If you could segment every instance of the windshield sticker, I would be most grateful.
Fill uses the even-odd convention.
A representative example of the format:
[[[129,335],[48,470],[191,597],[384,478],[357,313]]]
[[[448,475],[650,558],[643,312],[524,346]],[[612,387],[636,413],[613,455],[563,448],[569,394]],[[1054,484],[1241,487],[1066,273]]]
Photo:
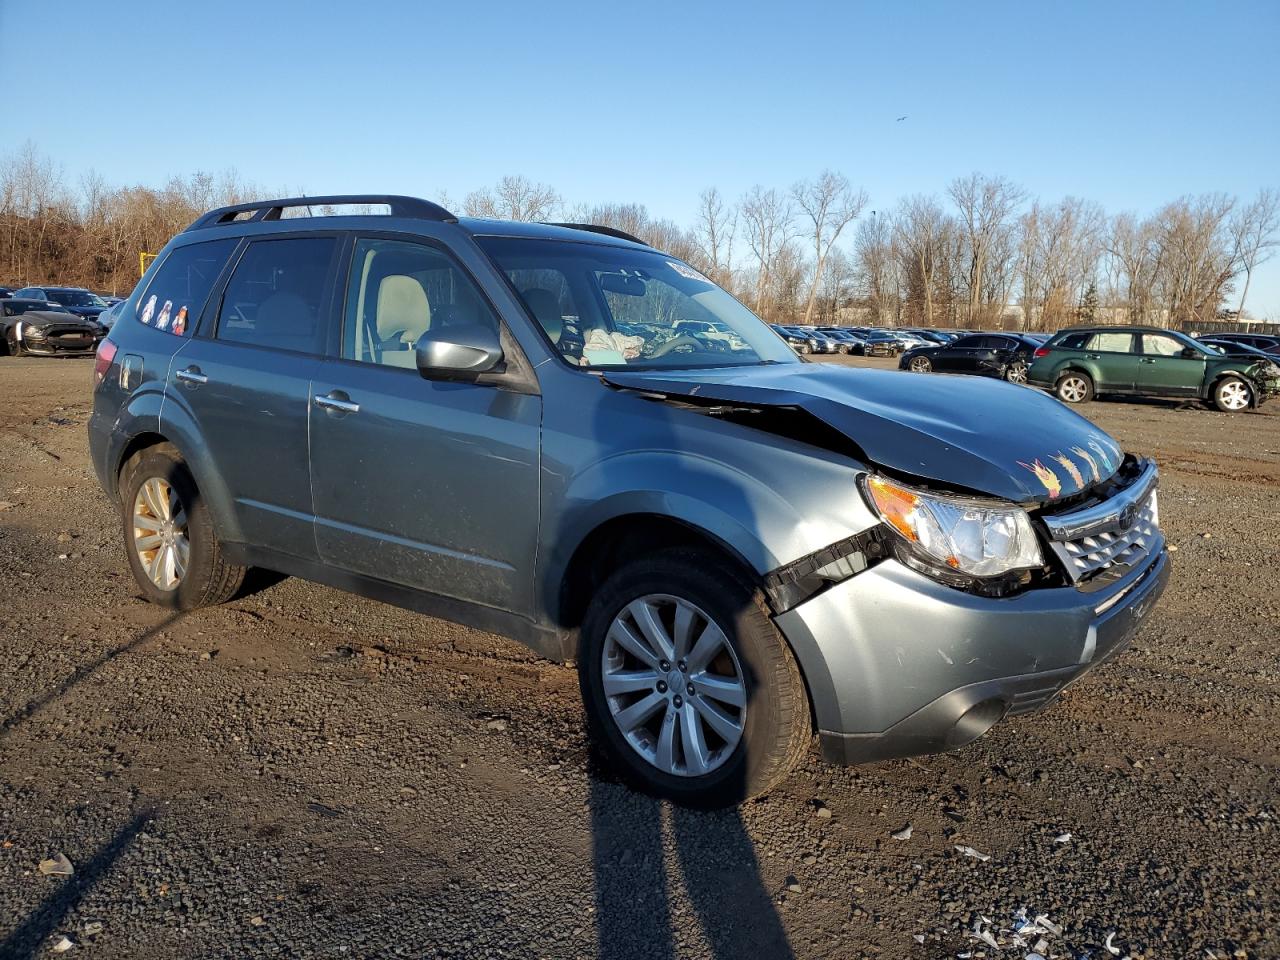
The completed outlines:
[[[684,263],[677,261],[667,261],[667,265],[677,272],[681,276],[688,279],[708,284],[712,283],[709,279],[698,271]]]
[[[1074,482],[1078,490],[1083,490],[1085,486],[1085,481],[1083,476],[1074,461],[1073,461],[1060,450],[1053,458],[1063,467]]]
[[[1102,478],[1099,468],[1096,461],[1092,455],[1081,447],[1075,446],[1070,451],[1083,461],[1088,467],[1093,477],[1094,482],[1100,482]]]
[[[152,295],[147,301],[139,318],[141,323],[146,324],[150,324],[155,308],[157,300],[157,295]]]
[[[188,309],[184,304],[178,311],[174,318],[172,326],[172,332],[176,335],[181,335],[185,332],[185,328],[188,315]]]
[[[156,320],[155,326],[159,330],[163,330],[167,329],[169,323],[172,306],[172,301],[166,300]]]
[[[1018,460],[1019,465],[1034,473],[1046,490],[1051,499],[1057,498],[1061,492],[1061,482],[1055,473],[1050,469],[1042,464],[1037,458],[1033,463],[1029,464]]]

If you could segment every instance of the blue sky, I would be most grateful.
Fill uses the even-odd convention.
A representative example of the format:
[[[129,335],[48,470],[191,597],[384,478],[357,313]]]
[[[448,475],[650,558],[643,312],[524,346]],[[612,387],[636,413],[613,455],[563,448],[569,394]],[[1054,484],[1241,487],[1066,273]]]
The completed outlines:
[[[570,202],[641,201],[655,215],[691,223],[699,191],[712,184],[732,199],[754,183],[782,186],[831,166],[868,190],[873,208],[889,208],[902,194],[940,192],[951,178],[974,170],[1008,176],[1047,201],[1071,194],[1099,201],[1109,211],[1147,211],[1182,194],[1221,191],[1248,197],[1264,186],[1280,187],[1280,2],[934,3],[611,3],[348,2],[0,0],[0,39],[8,40],[0,66],[0,155],[29,139],[63,165],[70,183],[91,167],[114,183],[160,184],[171,175],[233,167],[250,182],[308,192],[401,192],[455,199],[510,172],[553,184]],[[1255,277],[1250,312],[1280,317],[1280,258]]]

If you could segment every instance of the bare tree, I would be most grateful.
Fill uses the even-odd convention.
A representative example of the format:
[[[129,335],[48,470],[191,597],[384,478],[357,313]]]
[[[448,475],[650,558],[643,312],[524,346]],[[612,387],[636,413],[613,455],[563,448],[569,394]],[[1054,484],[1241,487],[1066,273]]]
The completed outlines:
[[[773,189],[766,190],[757,184],[744,196],[739,205],[740,217],[744,224],[748,242],[757,261],[757,270],[755,286],[755,311],[763,314],[765,297],[770,288],[771,278],[783,250],[789,241],[793,212],[787,198]]]
[[[967,322],[970,326],[981,321],[980,310],[984,302],[984,285],[992,278],[998,283],[1003,278],[998,274],[993,278],[990,271],[993,250],[1007,242],[1016,211],[1025,199],[1025,191],[1001,176],[989,177],[974,173],[966,177],[956,179],[948,186],[948,194],[958,209],[965,264],[963,277],[967,306]]]
[[[1264,189],[1248,204],[1240,208],[1232,218],[1229,228],[1232,234],[1239,265],[1245,274],[1237,309],[1237,317],[1243,320],[1245,303],[1253,271],[1272,257],[1280,243],[1280,198],[1275,191]]]
[[[814,256],[813,271],[805,313],[805,324],[811,322],[815,300],[829,256],[844,229],[860,214],[867,202],[865,190],[854,191],[846,177],[827,169],[812,181],[800,181],[793,186],[792,197],[809,222],[809,238],[813,245]]]
[[[900,285],[897,256],[894,245],[894,231],[890,218],[872,211],[870,217],[860,222],[855,235],[854,246],[861,291],[875,323],[885,325],[897,322]]]
[[[469,193],[464,201],[464,210],[468,216],[485,217],[525,221],[545,220],[553,216],[562,204],[561,196],[547,184],[535,183],[522,176],[503,176],[493,190],[486,188]]]
[[[901,201],[894,219],[895,239],[908,269],[908,298],[923,306],[921,314],[924,325],[932,326],[935,322],[936,285],[943,266],[944,238],[947,228],[947,216],[934,197],[916,195]]]
[[[711,277],[724,286],[730,285],[733,270],[732,263],[732,248],[736,232],[738,216],[737,211],[725,204],[717,188],[711,186],[700,194],[696,234]]]

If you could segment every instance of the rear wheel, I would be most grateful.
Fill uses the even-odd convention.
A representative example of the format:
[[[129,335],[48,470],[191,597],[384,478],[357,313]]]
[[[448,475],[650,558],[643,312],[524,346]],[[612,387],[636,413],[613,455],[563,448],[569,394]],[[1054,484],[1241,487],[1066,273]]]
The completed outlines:
[[[183,610],[221,603],[231,598],[243,582],[245,568],[225,561],[211,518],[185,462],[169,444],[162,444],[143,451],[128,462],[121,475],[122,526],[127,558],[135,579],[147,599],[161,606]]]
[[[1012,383],[1025,385],[1028,381],[1028,368],[1026,363],[1020,360],[1016,360],[1009,364],[1005,371],[1005,378],[1008,382]]]
[[[1085,402],[1091,399],[1094,393],[1093,381],[1085,374],[1075,371],[1069,371],[1058,378],[1056,383],[1055,394],[1061,401],[1072,404]]]
[[[618,773],[636,789],[687,805],[710,808],[736,804],[775,786],[799,760],[811,741],[808,701],[799,670],[787,644],[770,619],[761,594],[714,554],[684,549],[664,551],[626,564],[609,577],[594,597],[584,619],[579,665],[581,687],[592,737]]]
[[[909,368],[912,372],[923,373],[929,373],[932,369],[932,364],[929,358],[924,356],[913,357],[909,362]]]
[[[1253,395],[1251,387],[1243,380],[1237,377],[1226,377],[1217,383],[1214,389],[1214,403],[1221,412],[1239,412],[1249,408],[1253,401]]]

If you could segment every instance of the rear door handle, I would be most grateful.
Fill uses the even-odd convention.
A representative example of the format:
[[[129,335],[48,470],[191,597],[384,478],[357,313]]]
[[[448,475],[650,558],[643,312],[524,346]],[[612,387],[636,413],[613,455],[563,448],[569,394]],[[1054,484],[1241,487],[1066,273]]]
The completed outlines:
[[[202,373],[197,366],[192,366],[176,372],[176,379],[191,384],[204,384],[208,382],[208,377]]]
[[[1093,360],[1097,360],[1101,359],[1100,354],[1086,354],[1086,359]]]
[[[317,395],[314,399],[317,406],[328,411],[354,414],[358,412],[360,408],[358,403],[351,401],[348,395],[341,391],[332,391],[326,395]]]

